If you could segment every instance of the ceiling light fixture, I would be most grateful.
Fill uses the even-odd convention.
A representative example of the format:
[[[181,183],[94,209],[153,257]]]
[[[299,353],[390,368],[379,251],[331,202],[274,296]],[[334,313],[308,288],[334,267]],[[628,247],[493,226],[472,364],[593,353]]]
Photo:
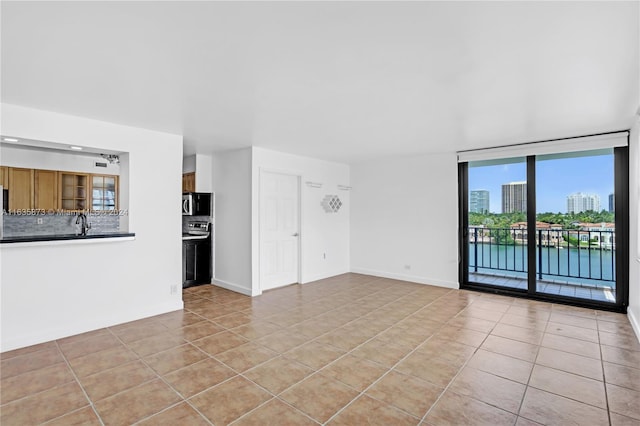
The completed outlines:
[[[19,142],[19,140],[14,138],[5,138],[7,137],[3,138],[4,141],[9,142]]]
[[[83,150],[83,148],[78,146],[70,146],[69,148],[72,150]]]

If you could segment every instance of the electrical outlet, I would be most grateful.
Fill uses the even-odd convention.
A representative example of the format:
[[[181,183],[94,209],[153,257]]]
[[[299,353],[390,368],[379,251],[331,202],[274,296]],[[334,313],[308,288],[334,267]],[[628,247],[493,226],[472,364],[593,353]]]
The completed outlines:
[[[37,223],[38,225],[42,225],[43,223],[43,219],[41,218],[37,218]]]
[[[409,270],[411,269],[411,265],[406,264],[405,266],[404,264],[404,268],[405,270]]]
[[[177,285],[171,285],[170,288],[170,294],[173,295],[177,293]]]

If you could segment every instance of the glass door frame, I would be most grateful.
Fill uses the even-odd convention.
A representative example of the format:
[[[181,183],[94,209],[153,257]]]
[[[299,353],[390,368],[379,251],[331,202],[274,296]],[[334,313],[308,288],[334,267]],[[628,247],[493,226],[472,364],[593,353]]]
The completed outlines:
[[[468,162],[458,163],[459,233],[459,281],[461,289],[475,290],[564,304],[626,313],[629,293],[629,163],[628,146],[614,148],[614,189],[615,199],[616,253],[615,259],[616,275],[616,302],[612,303],[595,300],[545,293],[537,291],[537,252],[535,232],[528,232],[527,249],[527,289],[521,289],[469,282],[469,223],[468,219],[469,199]],[[526,156],[527,164],[527,228],[536,230],[536,155]]]

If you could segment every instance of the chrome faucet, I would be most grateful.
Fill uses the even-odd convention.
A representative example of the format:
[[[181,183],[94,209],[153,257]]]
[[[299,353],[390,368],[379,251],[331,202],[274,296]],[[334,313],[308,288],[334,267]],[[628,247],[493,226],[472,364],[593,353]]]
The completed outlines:
[[[91,224],[87,222],[87,218],[85,214],[83,213],[79,213],[77,218],[76,220],[76,224],[77,224],[81,223],[81,234],[82,236],[86,236],[89,229],[91,229]]]

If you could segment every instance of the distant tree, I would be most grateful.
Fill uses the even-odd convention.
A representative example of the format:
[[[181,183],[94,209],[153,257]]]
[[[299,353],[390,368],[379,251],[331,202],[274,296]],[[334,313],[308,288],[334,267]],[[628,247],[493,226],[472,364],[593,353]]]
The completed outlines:
[[[546,212],[536,214],[536,220],[544,223],[561,225],[564,229],[577,229],[580,223],[611,223],[615,222],[615,213],[603,210],[599,212],[589,211],[578,213],[559,213]],[[468,212],[469,226],[479,226],[483,225],[487,228],[493,228],[508,229],[514,223],[527,221],[526,213],[522,212],[506,213],[480,213]]]

